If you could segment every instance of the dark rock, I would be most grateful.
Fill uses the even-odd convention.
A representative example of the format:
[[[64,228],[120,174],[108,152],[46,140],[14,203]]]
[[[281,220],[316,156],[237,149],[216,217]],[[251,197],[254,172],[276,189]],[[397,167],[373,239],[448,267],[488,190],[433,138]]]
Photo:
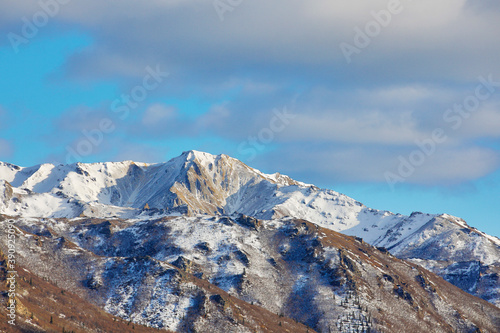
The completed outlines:
[[[244,215],[240,215],[236,220],[237,223],[245,227],[250,228],[251,228],[258,231],[261,227],[261,221],[253,217],[246,216]]]
[[[196,249],[204,254],[209,254],[211,252],[211,248],[210,248],[208,243],[206,242],[202,242],[195,245],[195,249]]]

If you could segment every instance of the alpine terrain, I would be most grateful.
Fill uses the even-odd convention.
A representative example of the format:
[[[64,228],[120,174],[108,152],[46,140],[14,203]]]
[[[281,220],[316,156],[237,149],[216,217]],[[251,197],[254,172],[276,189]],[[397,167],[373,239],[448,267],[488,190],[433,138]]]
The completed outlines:
[[[21,167],[0,161],[0,222],[3,232],[0,238],[1,280],[9,286],[9,255],[14,247],[17,276],[15,296],[3,292],[0,329],[10,330],[7,306],[10,298],[15,297],[18,332],[127,332],[164,330],[184,332],[500,332],[500,240],[471,227],[463,219],[445,214],[436,215],[414,212],[409,216],[373,209],[340,193],[297,181],[279,173],[265,174],[231,157],[190,151],[165,163],[149,164],[132,162],[59,165],[45,164],[32,167]],[[14,230],[14,243],[8,236]]]

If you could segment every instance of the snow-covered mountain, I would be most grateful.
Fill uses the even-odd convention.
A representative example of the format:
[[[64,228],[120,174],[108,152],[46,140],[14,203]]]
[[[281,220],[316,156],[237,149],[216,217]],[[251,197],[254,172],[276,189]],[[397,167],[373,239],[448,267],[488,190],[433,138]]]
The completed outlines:
[[[58,287],[91,301],[113,315],[136,324],[182,332],[437,332],[496,332],[500,326],[500,309],[463,291],[416,264],[406,262],[351,236],[346,236],[303,220],[284,218],[265,221],[241,215],[232,217],[200,215],[191,217],[185,216],[143,217],[131,220],[86,218],[62,219],[19,218],[6,220],[14,222],[18,231],[17,262]],[[26,286],[18,300],[24,304],[30,299],[33,286]],[[70,317],[67,309],[61,309],[60,315]]]
[[[237,160],[224,155],[215,156],[201,152],[189,151],[166,163],[156,164],[148,164],[131,162],[60,165],[45,164],[28,168],[24,168],[0,162],[0,179],[7,181],[0,186],[13,188],[16,200],[9,202],[4,200],[4,214],[39,217],[73,217],[81,215],[101,217],[116,215],[120,217],[128,217],[138,215],[147,204],[152,209],[164,211],[183,209],[187,212],[212,214],[219,213],[230,214],[239,211],[256,211],[268,201],[267,194],[272,194],[276,189],[290,186],[307,187],[307,185],[278,174],[267,175],[249,167]],[[270,202],[270,206],[278,204],[286,198],[278,198]]]
[[[262,219],[272,219],[288,216],[307,220],[333,230],[357,235],[374,244],[389,247],[412,234],[438,216],[425,214],[413,214],[409,217],[369,208],[355,200],[332,190],[320,189],[312,185],[296,181],[287,176],[276,173],[271,175],[265,174],[225,155],[216,156],[201,152],[189,151],[168,162],[159,164],[148,164],[131,162],[60,165],[56,166],[47,164],[26,168],[0,163],[0,194],[3,188],[2,213],[7,215],[29,217],[116,217],[127,218],[142,215],[147,204],[150,214],[160,214],[178,212],[190,214],[229,215],[237,213]]]
[[[469,293],[480,297],[496,305],[500,306],[500,240],[470,227],[461,219],[445,214],[437,215],[414,213],[409,216],[368,208],[359,202],[340,193],[300,182],[278,173],[265,174],[225,155],[215,155],[194,151],[189,151],[165,163],[151,164],[133,162],[56,165],[46,164],[25,168],[0,162],[0,214],[24,219],[35,218],[67,218],[77,222],[79,218],[123,219],[133,221],[138,219],[161,218],[165,216],[194,217],[202,214],[219,219],[225,216],[234,219],[241,214],[265,221],[275,221],[285,218],[302,219],[331,230],[362,238],[371,245],[385,248],[397,257],[410,261],[430,270]],[[103,246],[109,246],[104,239]]]

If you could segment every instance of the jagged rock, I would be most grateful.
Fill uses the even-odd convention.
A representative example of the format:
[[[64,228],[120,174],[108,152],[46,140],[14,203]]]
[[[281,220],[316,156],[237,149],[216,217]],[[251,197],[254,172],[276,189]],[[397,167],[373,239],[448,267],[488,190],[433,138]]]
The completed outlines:
[[[237,223],[243,226],[255,229],[255,230],[259,230],[261,227],[261,221],[255,218],[243,215],[240,215],[236,220]]]
[[[193,262],[190,260],[182,256],[180,256],[171,264],[179,268],[188,273],[193,273]]]

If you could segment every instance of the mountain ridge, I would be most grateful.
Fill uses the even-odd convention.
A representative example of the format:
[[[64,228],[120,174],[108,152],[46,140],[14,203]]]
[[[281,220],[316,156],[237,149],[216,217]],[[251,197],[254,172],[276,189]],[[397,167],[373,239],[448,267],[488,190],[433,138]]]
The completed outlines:
[[[190,217],[183,216],[144,217],[133,220],[83,218],[68,219],[0,218],[14,223],[19,239],[17,259],[20,264],[62,288],[89,300],[112,315],[156,329],[166,329],[182,332],[200,331],[207,332],[229,331],[234,332],[309,332],[448,332],[495,332],[500,326],[500,309],[459,289],[418,265],[396,258],[383,249],[378,249],[355,237],[344,235],[303,220],[288,218],[263,221],[243,216],[235,217],[199,215]],[[26,297],[32,294],[27,287],[22,294]]]
[[[386,248],[396,256],[415,262],[458,285],[468,292],[500,306],[500,266],[500,240],[469,226],[462,219],[446,214],[427,214],[416,212],[408,216],[369,208],[354,199],[337,192],[294,180],[278,173],[266,174],[224,154],[216,155],[195,151],[187,151],[167,162],[150,164],[133,161],[62,165],[43,164],[38,166],[25,168],[6,163],[0,163],[0,213],[9,216],[55,218],[74,218],[78,217],[131,219],[149,216],[188,215],[236,216],[241,214],[262,220],[269,220],[290,217],[307,220],[325,228],[362,238],[371,245]],[[459,282],[460,278],[469,282],[464,284]]]

